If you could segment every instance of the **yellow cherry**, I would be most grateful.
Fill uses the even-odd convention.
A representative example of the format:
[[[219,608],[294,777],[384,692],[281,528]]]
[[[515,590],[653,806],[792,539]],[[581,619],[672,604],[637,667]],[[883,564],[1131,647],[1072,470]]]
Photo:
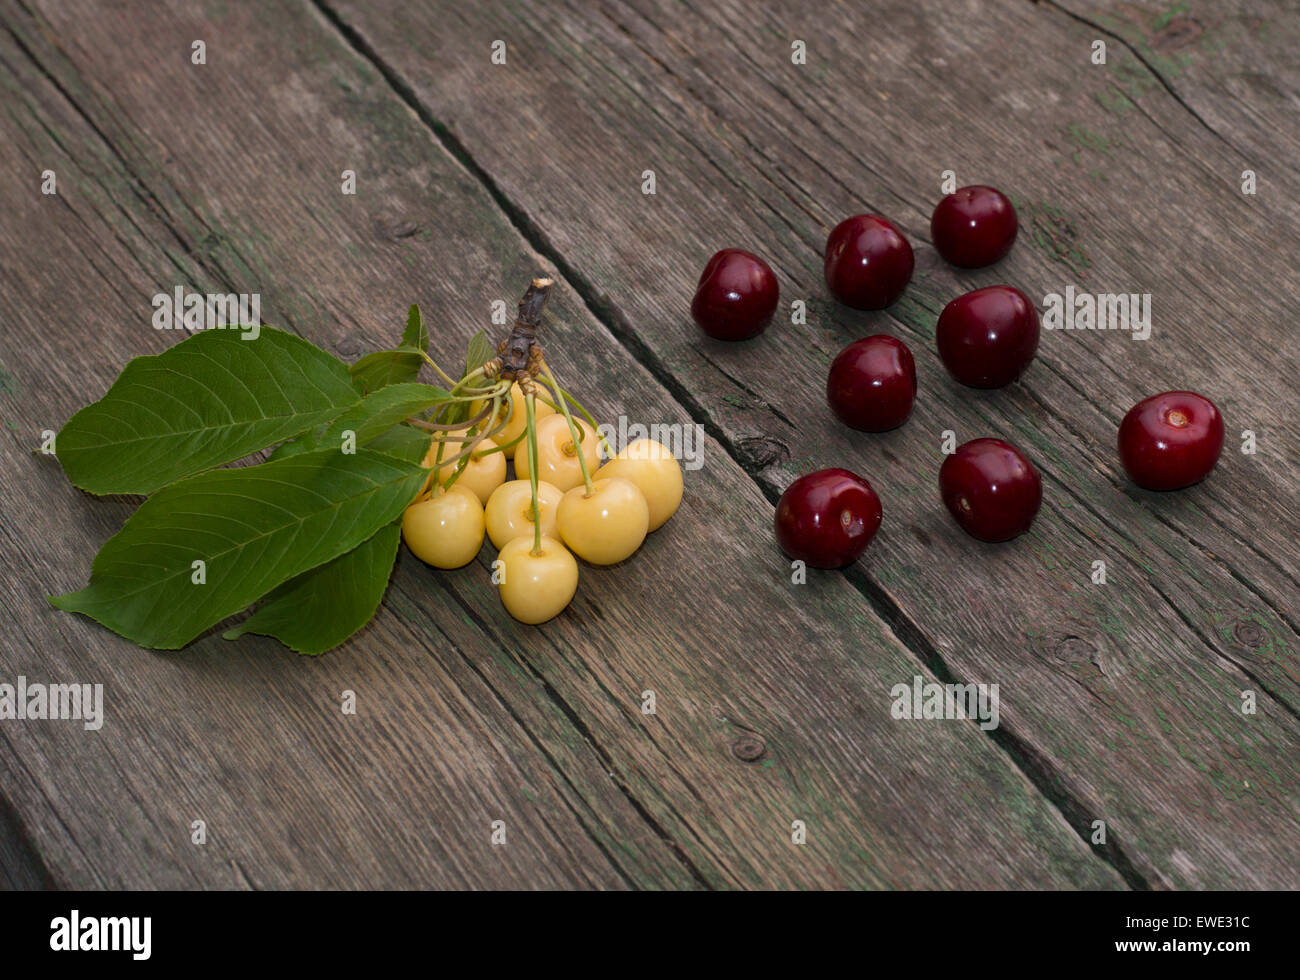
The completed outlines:
[[[539,461],[538,477],[563,491],[584,484],[579,458],[565,417],[561,414],[552,414],[536,423]],[[589,425],[575,419],[575,424],[580,434],[582,452],[590,473],[594,474],[598,465],[598,439]],[[527,480],[530,474],[528,453],[525,439],[515,457],[516,477]]]
[[[518,621],[532,625],[544,622],[559,614],[569,604],[576,592],[578,577],[577,562],[561,543],[552,537],[542,536],[540,554],[532,554],[533,538],[516,538],[505,545],[499,553],[499,593],[506,610]]]
[[[499,445],[505,445],[520,436],[526,428],[526,409],[524,397],[517,382],[511,385],[509,398],[513,405],[509,422],[493,439]],[[539,420],[544,417],[555,414],[555,410],[539,399],[535,399],[535,418]],[[496,417],[485,422],[486,431],[490,431],[506,417],[508,407],[504,401]],[[522,439],[519,443],[504,450],[502,455],[514,460],[517,450],[525,444]],[[471,404],[470,417],[476,416],[487,405],[486,401],[476,401]]]
[[[475,494],[456,483],[449,490],[411,504],[404,513],[402,524],[403,539],[416,557],[428,564],[444,569],[458,568],[475,559],[483,542],[485,525],[482,505]]]
[[[598,470],[596,478],[623,478],[633,483],[642,491],[649,508],[649,532],[658,529],[671,517],[680,504],[683,494],[683,479],[680,465],[668,448],[655,440],[640,439],[631,443]]]
[[[631,556],[646,538],[649,519],[648,505],[642,493],[632,482],[619,478],[595,480],[589,495],[584,484],[567,491],[560,502],[557,514],[557,525],[563,542],[580,557],[593,564],[606,565],[617,563]]]
[[[497,445],[496,440],[486,439],[481,440],[454,485],[465,487],[478,497],[481,504],[485,504],[492,493],[506,481],[506,462],[502,452],[487,452]],[[444,462],[452,459],[466,446],[465,431],[448,433],[441,457]],[[461,462],[454,463],[446,462],[437,467],[426,486],[426,490],[436,482],[440,484],[449,479]],[[437,460],[440,437],[434,437],[422,465],[432,467]]]
[[[531,488],[529,480],[515,480],[504,483],[493,492],[486,505],[485,516],[487,534],[498,550],[517,537],[527,537],[531,545],[534,535]],[[563,495],[561,491],[548,482],[538,480],[538,506],[541,513],[541,532],[543,536],[556,536],[556,510]]]

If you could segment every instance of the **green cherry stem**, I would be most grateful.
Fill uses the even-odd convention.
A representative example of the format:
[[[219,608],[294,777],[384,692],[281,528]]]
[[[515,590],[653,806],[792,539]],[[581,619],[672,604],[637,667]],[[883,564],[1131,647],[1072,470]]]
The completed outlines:
[[[492,448],[484,451],[478,455],[485,456],[494,452],[502,452],[516,446],[526,435],[526,430],[506,443],[496,445]],[[514,408],[514,399],[507,396],[502,396],[505,404],[505,416],[501,421],[495,432],[508,426],[512,419]]]
[[[497,382],[485,388],[466,388],[463,394],[459,394],[461,383],[457,384],[443,401],[438,404],[433,417],[440,420],[447,411],[455,405],[482,400],[486,398],[494,398],[509,390],[509,384],[505,382]],[[472,422],[439,423],[444,431],[449,431],[462,428],[473,423]]]
[[[423,358],[445,382],[454,388],[458,382],[449,375],[424,351],[420,351]]]
[[[542,394],[537,394],[537,400],[550,408],[557,413],[561,410],[557,406],[556,402]],[[546,386],[545,382],[538,379],[533,379],[541,391],[549,391]]]
[[[534,521],[534,545],[531,553],[535,556],[541,555],[541,526],[538,492],[538,447],[535,418],[535,395],[531,390],[525,395],[526,415],[526,431],[529,466],[529,475]]]
[[[491,406],[482,410],[473,418],[467,421],[453,424],[442,424],[432,423],[413,417],[409,417],[405,420],[414,426],[437,433],[442,432],[456,431],[467,428],[485,420],[490,417]]]
[[[573,441],[586,489],[586,496],[591,497],[594,492],[593,482],[581,446],[580,428],[573,419],[566,401],[563,397],[557,397],[560,408],[566,420]],[[543,363],[541,367],[542,374],[553,388],[557,391],[563,391],[547,366]]]
[[[586,421],[593,427],[606,451],[607,456],[612,459],[615,454],[608,440],[599,430],[599,427],[591,413],[572,395],[556,383],[554,377],[549,373],[543,361],[543,372],[545,376],[556,390],[555,395],[558,400],[566,400],[573,405]],[[552,408],[556,407],[552,404]]]
[[[482,442],[489,439],[505,427],[508,419],[499,421],[490,431],[485,428],[477,433],[469,432],[470,442],[456,454],[444,462],[439,458],[437,465],[458,464],[450,478],[441,485],[444,491],[451,487],[469,464],[472,457],[486,455],[492,449],[479,454],[476,449]],[[499,411],[502,397],[499,393],[485,409],[488,418],[494,418]],[[445,436],[440,442],[438,455],[441,456],[445,443]],[[481,411],[480,416],[485,415]]]
[[[471,379],[475,379],[484,377],[484,372],[483,367],[480,367],[462,377],[460,381],[455,383],[453,390],[453,394],[457,390],[463,387],[470,387],[469,383]],[[492,385],[493,389],[498,386]]]
[[[481,451],[477,455],[481,457],[489,455],[495,452],[503,452],[516,446],[525,438],[527,432],[521,432],[520,434],[508,442],[494,446],[493,448]]]

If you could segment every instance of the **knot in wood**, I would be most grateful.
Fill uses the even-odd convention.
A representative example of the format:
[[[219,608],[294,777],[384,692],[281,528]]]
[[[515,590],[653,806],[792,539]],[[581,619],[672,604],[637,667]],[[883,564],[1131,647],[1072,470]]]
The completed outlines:
[[[362,348],[361,341],[357,338],[349,335],[340,339],[334,346],[337,353],[345,357],[351,358],[360,355]]]
[[[731,748],[732,754],[738,759],[745,762],[751,762],[756,761],[764,755],[766,750],[765,742],[759,737],[750,735],[742,737],[733,742]]]
[[[743,458],[742,462],[750,469],[754,471],[766,469],[783,463],[789,460],[791,454],[789,448],[780,441],[764,437],[754,437],[739,440],[735,446]]]
[[[1095,645],[1082,637],[1069,635],[1060,639],[1051,645],[1049,652],[1051,659],[1063,665],[1086,663],[1093,659],[1095,652]]]
[[[1266,642],[1265,632],[1257,623],[1242,619],[1237,619],[1233,624],[1232,633],[1235,640],[1242,645],[1255,649],[1263,646]]]
[[[1203,27],[1198,21],[1189,17],[1175,17],[1165,27],[1155,34],[1151,43],[1152,48],[1161,52],[1176,50],[1185,47],[1198,39],[1203,32]]]

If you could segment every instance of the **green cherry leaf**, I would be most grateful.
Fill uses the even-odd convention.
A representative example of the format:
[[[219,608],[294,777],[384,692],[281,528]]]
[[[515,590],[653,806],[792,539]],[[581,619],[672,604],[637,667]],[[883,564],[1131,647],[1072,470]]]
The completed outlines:
[[[354,386],[361,395],[368,395],[390,385],[417,381],[425,361],[422,353],[428,351],[429,335],[423,323],[418,305],[413,304],[410,308],[401,344],[398,348],[379,351],[363,356],[350,367],[349,372]]]
[[[56,438],[56,454],[72,484],[95,494],[148,494],[173,481],[241,458],[335,418],[358,401],[344,364],[300,337],[263,326],[254,340],[245,331],[211,330],[195,334],[163,353],[132,359],[102,399],[76,412]]]
[[[367,447],[373,451],[389,454],[416,465],[421,464],[429,450],[431,442],[431,433],[410,426],[398,424],[369,443]]]
[[[328,428],[328,424],[321,424],[314,427],[297,438],[281,444],[273,449],[266,458],[268,462],[316,449],[320,447],[320,441]]]
[[[415,349],[427,353],[429,342],[429,334],[423,323],[421,312],[417,304],[412,304],[408,312],[407,325],[402,337],[402,347]]]
[[[417,380],[424,361],[417,348],[399,348],[374,352],[364,356],[352,364],[349,371],[354,389],[362,395],[370,395],[390,385],[413,382]]]
[[[466,359],[466,375],[472,373],[496,355],[496,349],[488,338],[485,331],[478,331],[468,343]]]
[[[327,427],[280,446],[271,455],[269,460],[279,459],[318,449],[332,448],[338,451],[344,447],[346,438],[350,438],[353,449],[365,446],[400,422],[446,400],[450,394],[444,390],[430,385],[406,383],[387,386],[367,396],[357,405],[343,414]]]
[[[222,635],[229,641],[248,633],[274,637],[296,652],[309,655],[319,655],[343,643],[369,621],[377,610],[386,589],[395,560],[400,534],[400,524],[395,522],[384,527],[366,541],[344,554],[285,583],[270,593],[249,618]]]
[[[351,455],[328,448],[250,467],[214,470],[167,486],[146,500],[118,533],[106,542],[93,562],[89,584],[79,591],[49,599],[59,609],[84,614],[143,647],[179,649],[222,620],[241,611],[283,583],[348,552],[397,519],[420,491],[428,471],[390,455],[362,449]]]

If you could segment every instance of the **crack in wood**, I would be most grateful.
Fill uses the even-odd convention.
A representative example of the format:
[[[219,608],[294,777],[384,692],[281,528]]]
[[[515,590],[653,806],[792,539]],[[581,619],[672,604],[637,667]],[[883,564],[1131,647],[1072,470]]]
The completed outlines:
[[[487,189],[494,202],[504,211],[507,217],[522,233],[524,227],[530,227],[534,229],[538,240],[545,240],[546,236],[532,221],[530,217],[521,209],[516,207],[507,200],[506,196],[497,189],[495,183],[486,175],[486,171],[474,161],[468,150],[461,146],[464,156],[464,160],[457,156],[452,147],[443,139],[445,148],[464,165],[468,161],[474,167],[467,167]],[[622,324],[626,328],[626,323],[621,312],[614,308],[604,296],[599,293],[593,283],[585,282],[586,294],[579,290],[580,294],[597,321],[601,322],[619,342],[629,351],[635,353],[635,348],[627,339],[635,335],[625,330],[621,333],[612,324],[617,323]],[[647,365],[647,369],[657,380],[672,392],[673,386],[667,383],[666,377],[671,377],[671,372],[668,371],[663,363],[655,359],[656,368],[649,367],[651,362],[642,359],[642,363]],[[764,495],[771,499],[771,495],[764,481],[755,479]],[[580,278],[566,271],[566,275],[576,285],[580,284]],[[915,626],[914,622],[899,609],[898,613],[905,621]],[[744,467],[744,460],[738,457],[735,452],[729,451],[732,456],[749,472],[748,468]],[[738,440],[735,447],[736,451],[742,451],[744,440]],[[431,124],[421,116],[421,120],[432,126],[436,136],[438,133],[435,123]],[[536,247],[534,238],[525,233],[525,238]],[[725,447],[728,445],[727,440],[718,438],[719,443]],[[544,255],[548,254],[547,249],[539,247],[536,249]],[[684,404],[689,404],[688,400],[679,397],[678,401]],[[1176,533],[1183,534],[1179,530],[1171,525],[1170,526]],[[178,235],[178,231],[173,226],[172,231],[173,235]],[[388,83],[397,89],[397,87],[390,78]],[[371,58],[372,63],[378,64],[377,58]],[[552,256],[558,267],[562,264]],[[454,143],[459,146],[459,141],[452,138]],[[917,652],[909,646],[914,656]],[[342,30],[344,29],[337,24],[335,26]],[[132,174],[134,181],[139,179]],[[572,810],[572,804],[566,803]],[[874,606],[869,597],[868,602]],[[187,254],[192,254],[187,248]],[[415,99],[414,94],[411,99]],[[580,793],[578,798],[582,798]],[[406,101],[405,96],[402,97]]]
[[[248,258],[239,252],[228,238],[207,224],[206,220],[177,191],[176,198],[188,207],[194,220],[206,229],[204,236],[196,242],[191,243],[147,182],[132,165],[117,144],[54,74],[36,55],[16,32],[7,23],[4,28],[15,44],[44,78],[63,98],[113,156],[129,179],[129,186],[147,210],[171,236],[184,254],[195,262],[196,267],[224,292],[239,291],[229,273],[218,260],[215,266],[210,265],[203,254],[211,242],[223,242],[235,258],[251,269]],[[287,310],[279,309],[278,315],[292,333],[302,335]],[[163,252],[182,275],[192,282],[193,270],[186,270],[169,251]],[[146,241],[149,237],[128,212],[122,212]],[[19,5],[36,22],[36,14],[19,0]]]
[[[449,649],[469,670],[546,762],[553,776],[567,787],[590,814],[598,814],[597,810],[540,738],[533,731],[507,698],[433,617],[428,617],[428,621],[439,633]],[[608,862],[611,868],[629,888],[635,890],[639,888],[635,880],[617,859],[573,803],[560,793],[560,800],[591,843]],[[474,608],[459,597],[448,582],[440,581],[441,588],[464,612],[481,634],[504,649],[499,636]],[[567,848],[564,835],[556,830],[553,836],[556,841]],[[405,592],[403,582],[395,581],[389,588]],[[397,580],[399,573],[395,570],[393,578]],[[415,604],[415,597],[405,596]],[[544,814],[539,814],[540,818],[545,820]]]
[[[664,842],[698,885],[707,890],[714,890],[713,885],[676,840],[648,810],[624,782],[615,775],[615,765],[590,728],[543,674],[520,653],[517,658],[540,685],[548,698],[595,753],[614,784],[641,818],[660,840]],[[524,721],[477,666],[461,655],[467,665],[494,695],[520,728],[575,794],[586,803],[585,798],[539,738],[535,736]],[[443,590],[477,626],[481,632],[505,648],[502,639],[474,606],[467,602],[446,583],[442,582]],[[637,889],[636,883],[587,825],[575,810],[574,817],[631,888]]]
[[[1049,6],[1073,20],[1090,28],[1116,41],[1135,57],[1176,103],[1195,119],[1198,124],[1244,159],[1249,159],[1249,155],[1244,152],[1207,123],[1177,92],[1166,78],[1152,66],[1144,55],[1123,37],[1093,21],[1062,6],[1054,0],[1043,0],[1042,5]]]
[[[781,493],[770,481],[760,478],[746,468],[743,455],[699,403],[643,341],[639,341],[623,313],[601,298],[595,286],[564,257],[524,209],[514,202],[446,125],[436,120],[410,84],[323,0],[311,0],[324,17],[332,23],[359,55],[366,58],[455,158],[480,181],[494,202],[530,245],[549,260],[571,284],[590,312],[694,417],[703,418],[705,429],[755,482],[773,505]],[[1065,819],[1067,824],[1100,860],[1107,862],[1133,889],[1148,890],[1151,886],[1110,834],[1105,845],[1093,844],[1084,829],[1090,825],[1089,812],[1082,802],[1052,784],[1063,785],[1064,777],[1034,748],[999,729],[983,732],[993,741]],[[956,683],[938,651],[925,638],[919,627],[863,572],[849,568],[844,574],[914,657],[932,669],[940,668],[946,683]]]

